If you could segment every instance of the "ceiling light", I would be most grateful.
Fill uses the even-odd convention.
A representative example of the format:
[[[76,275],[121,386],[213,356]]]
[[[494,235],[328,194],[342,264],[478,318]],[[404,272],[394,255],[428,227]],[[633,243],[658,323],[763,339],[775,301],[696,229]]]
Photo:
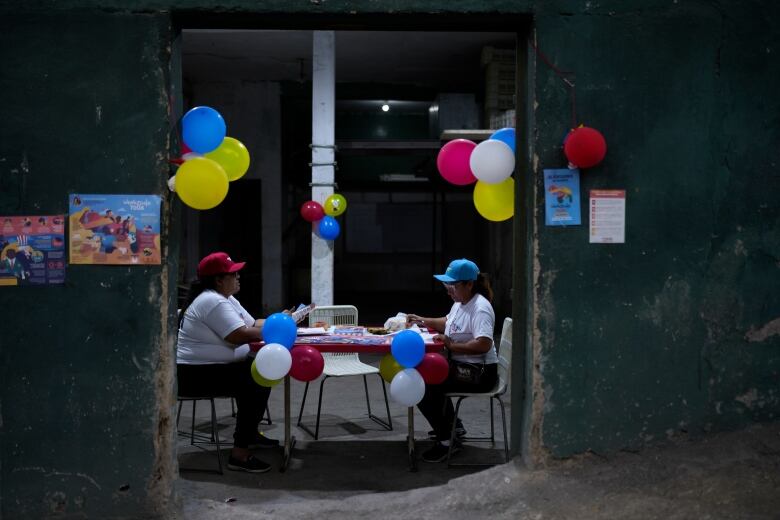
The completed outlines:
[[[383,104],[381,108],[383,112],[388,112],[390,108],[389,104],[385,104],[387,103]]]

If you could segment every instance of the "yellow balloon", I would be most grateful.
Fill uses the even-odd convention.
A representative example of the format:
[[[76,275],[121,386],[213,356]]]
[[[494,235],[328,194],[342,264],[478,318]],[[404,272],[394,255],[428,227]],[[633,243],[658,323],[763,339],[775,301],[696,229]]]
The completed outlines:
[[[514,213],[514,179],[510,177],[499,183],[493,184],[489,184],[482,181],[477,181],[473,194],[473,198],[474,204],[479,214],[488,220],[498,222],[506,220],[512,217]]]
[[[176,174],[176,191],[183,202],[194,209],[203,210],[210,209],[221,203],[227,195],[228,189],[228,178],[223,168],[213,160],[203,157],[196,157],[187,161],[180,166]]]
[[[242,177],[248,169],[250,164],[250,157],[247,148],[238,140],[231,137],[225,137],[219,147],[204,156],[213,160],[222,166],[228,177],[229,181],[233,181]]]
[[[267,387],[271,387],[276,385],[280,383],[283,379],[275,380],[271,380],[267,379],[260,374],[257,369],[256,364],[256,360],[254,360],[251,365],[251,374],[253,379],[258,385]]]
[[[403,368],[391,354],[387,354],[380,360],[380,375],[386,382],[391,383],[394,376],[403,369]]]
[[[326,198],[323,208],[326,214],[330,216],[336,216],[340,215],[345,212],[347,206],[347,202],[345,197],[339,194],[335,193]]]

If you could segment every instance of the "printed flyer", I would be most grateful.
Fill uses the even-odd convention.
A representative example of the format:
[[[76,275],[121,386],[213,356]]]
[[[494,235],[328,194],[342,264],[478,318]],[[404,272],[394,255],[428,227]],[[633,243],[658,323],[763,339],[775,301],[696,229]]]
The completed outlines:
[[[70,251],[69,258],[71,264],[151,265],[161,265],[160,232],[160,215],[161,197],[156,195],[116,195],[94,194],[70,194],[69,199],[69,225]]]
[[[0,286],[35,285],[44,285],[63,284],[65,277],[64,215],[36,215],[34,216],[3,216],[0,231]]]
[[[610,244],[625,243],[625,224],[626,190],[590,190],[590,243],[605,243]]]
[[[545,223],[549,226],[581,225],[580,195],[580,182],[579,169],[544,169],[545,200]]]

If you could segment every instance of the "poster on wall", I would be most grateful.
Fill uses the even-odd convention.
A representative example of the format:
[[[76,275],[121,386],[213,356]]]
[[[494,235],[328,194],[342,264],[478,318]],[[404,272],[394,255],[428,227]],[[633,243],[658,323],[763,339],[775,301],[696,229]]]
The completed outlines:
[[[625,190],[590,190],[590,243],[625,243],[625,220],[626,194]]]
[[[160,215],[161,197],[156,195],[73,194],[69,196],[69,259],[71,264],[149,265],[161,265],[160,234]]]
[[[560,226],[581,225],[580,193],[580,180],[579,169],[544,169],[545,200],[545,222],[547,226]]]
[[[1,216],[2,226],[0,230],[0,286],[35,285],[51,285],[64,283],[65,274],[64,215],[37,215],[33,216]]]

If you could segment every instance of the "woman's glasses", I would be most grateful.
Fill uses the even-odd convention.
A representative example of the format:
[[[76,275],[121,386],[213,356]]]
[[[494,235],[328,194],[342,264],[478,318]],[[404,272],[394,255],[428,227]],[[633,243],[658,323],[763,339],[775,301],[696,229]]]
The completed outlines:
[[[464,283],[461,281],[455,281],[451,282],[442,282],[445,287],[446,288],[453,287],[460,283]]]

